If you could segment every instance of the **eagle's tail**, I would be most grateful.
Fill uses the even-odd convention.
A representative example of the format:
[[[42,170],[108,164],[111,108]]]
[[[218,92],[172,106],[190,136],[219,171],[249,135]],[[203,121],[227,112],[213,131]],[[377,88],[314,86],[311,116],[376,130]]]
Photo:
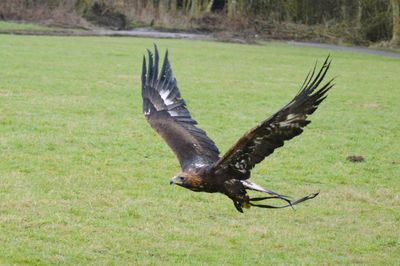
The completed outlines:
[[[318,191],[317,193],[313,193],[306,196],[295,201],[292,201],[286,198],[277,197],[277,196],[264,197],[250,198],[249,200],[250,202],[248,203],[252,206],[263,208],[281,208],[292,207],[295,205],[308,200],[311,199],[315,198],[319,193]],[[251,202],[256,201],[260,201],[270,199],[281,199],[289,203],[286,205],[280,206],[276,206],[264,204],[255,204]]]
[[[248,189],[265,193],[269,194],[272,196],[263,197],[259,197],[249,198],[249,202],[247,203],[251,206],[253,206],[263,208],[281,208],[292,207],[295,205],[308,200],[311,199],[315,198],[319,193],[320,192],[310,194],[304,197],[297,200],[293,201],[288,197],[264,188],[248,180],[241,180],[241,182],[244,186],[247,190]],[[255,204],[252,202],[267,200],[269,199],[280,199],[287,202],[287,204],[282,206],[276,206],[264,204]]]

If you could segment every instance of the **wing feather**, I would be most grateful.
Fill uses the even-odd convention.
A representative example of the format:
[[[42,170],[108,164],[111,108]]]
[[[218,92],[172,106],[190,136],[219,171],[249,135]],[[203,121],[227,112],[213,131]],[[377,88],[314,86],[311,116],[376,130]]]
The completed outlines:
[[[157,47],[155,46],[154,58],[150,50],[148,50],[148,59],[149,57],[148,70],[146,67],[146,58],[143,59],[142,76],[142,87],[143,111],[147,120],[150,124],[163,138],[171,148],[179,160],[182,170],[192,167],[197,164],[211,164],[215,162],[219,159],[219,151],[212,140],[208,137],[205,131],[195,126],[198,123],[192,118],[184,100],[182,99],[168,59],[168,51],[166,51],[163,64],[160,73],[158,72],[159,58]]]
[[[241,179],[246,179],[250,177],[250,172],[252,168],[266,157],[274,152],[274,150],[284,145],[284,141],[289,140],[302,133],[304,127],[311,122],[306,117],[313,113],[321,102],[327,97],[326,92],[333,87],[332,79],[316,91],[326,74],[330,66],[330,60],[328,56],[319,72],[316,75],[316,66],[309,72],[298,93],[290,102],[273,115],[243,135],[238,141],[213,167],[215,171],[225,171],[230,176],[234,176]]]

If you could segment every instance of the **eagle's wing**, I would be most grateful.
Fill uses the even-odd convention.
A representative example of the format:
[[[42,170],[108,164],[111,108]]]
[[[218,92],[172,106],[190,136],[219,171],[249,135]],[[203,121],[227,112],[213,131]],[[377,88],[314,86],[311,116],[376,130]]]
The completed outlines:
[[[197,122],[191,118],[190,114],[186,107],[185,101],[181,97],[176,80],[173,76],[168,57],[168,51],[166,52],[163,64],[159,74],[159,55],[156,45],[155,48],[154,60],[152,54],[148,49],[149,64],[146,70],[146,57],[143,58],[142,75],[142,87],[143,109],[144,114],[147,120],[150,124],[164,139],[176,155],[180,163],[182,170],[207,164],[213,163],[219,159],[219,151],[212,140],[207,136],[205,131],[195,126]]]
[[[301,129],[311,122],[306,120],[308,115],[312,114],[317,108],[320,103],[327,97],[325,94],[333,85],[331,80],[319,89],[317,89],[327,72],[330,65],[329,56],[325,61],[320,71],[316,74],[315,69],[308,74],[298,94],[285,106],[273,115],[243,135],[234,146],[230,148],[226,154],[213,166],[215,171],[222,171],[228,174],[228,176],[235,176],[236,178],[245,179],[249,178],[251,169],[258,163],[262,161],[265,157],[273,153],[275,149],[284,145],[284,141],[289,140],[302,133],[303,129]]]

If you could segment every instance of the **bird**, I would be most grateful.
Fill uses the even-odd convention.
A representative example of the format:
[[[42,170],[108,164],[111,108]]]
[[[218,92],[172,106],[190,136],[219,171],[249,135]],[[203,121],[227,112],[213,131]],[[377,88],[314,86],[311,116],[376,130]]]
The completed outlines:
[[[323,85],[321,84],[331,64],[330,56],[327,57],[319,71],[316,70],[317,63],[307,75],[299,91],[290,102],[275,113],[248,131],[222,156],[213,140],[209,137],[205,131],[198,127],[197,121],[193,119],[180,92],[168,58],[168,49],[166,49],[164,60],[160,70],[158,48],[154,43],[154,54],[147,48],[148,64],[146,60],[146,55],[143,56],[141,79],[142,86],[143,112],[146,119],[152,128],[160,135],[173,151],[179,162],[182,171],[170,179],[170,183],[197,192],[222,193],[232,200],[237,211],[243,213],[243,208],[255,207],[276,209],[290,207],[316,197],[319,192],[313,193],[296,200],[263,187],[249,180],[254,167],[287,141],[301,134],[304,128],[311,122],[306,118],[312,114],[327,96],[327,92],[333,87],[333,78]],[[284,201],[283,205],[277,205],[265,204],[265,201],[272,199]],[[250,197],[248,191],[254,191],[263,193],[263,197]]]

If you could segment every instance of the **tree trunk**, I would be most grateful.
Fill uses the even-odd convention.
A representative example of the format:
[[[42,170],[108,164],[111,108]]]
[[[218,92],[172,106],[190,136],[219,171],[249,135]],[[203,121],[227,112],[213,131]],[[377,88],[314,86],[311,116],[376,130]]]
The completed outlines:
[[[188,14],[190,11],[191,4],[191,0],[182,0],[182,9],[184,13],[184,14]]]
[[[177,0],[171,0],[170,3],[170,9],[173,15],[174,14],[175,14],[177,10]]]
[[[191,0],[190,16],[193,18],[198,18],[200,15],[201,3],[200,1],[202,0]]]
[[[357,0],[357,4],[356,19],[356,27],[357,29],[361,29],[362,23],[362,13],[363,11],[362,0]]]
[[[159,12],[164,14],[168,12],[168,0],[159,0],[159,3],[158,8]]]
[[[208,13],[211,12],[213,4],[214,4],[214,0],[210,0],[206,8],[206,12]]]
[[[351,15],[351,7],[347,0],[343,0],[345,1],[341,1],[340,7],[341,6],[342,21],[347,25],[351,24],[352,20]]]
[[[298,6],[298,1],[294,0],[288,0],[284,5],[285,12],[286,12],[285,16],[285,20],[289,22],[292,22],[297,20]]]
[[[233,18],[236,14],[237,10],[237,0],[228,0],[228,16],[229,18]]]
[[[92,4],[92,1],[88,0],[76,0],[74,9],[78,14],[82,14],[88,9],[89,9]]]
[[[227,1],[228,9],[227,7],[228,13],[228,17],[230,18],[234,18],[235,16],[239,16],[241,15],[243,10],[244,10],[244,5],[245,5],[243,0],[229,0]]]
[[[400,0],[391,0],[392,9],[393,27],[393,32],[392,39],[391,41],[393,45],[400,46]]]

